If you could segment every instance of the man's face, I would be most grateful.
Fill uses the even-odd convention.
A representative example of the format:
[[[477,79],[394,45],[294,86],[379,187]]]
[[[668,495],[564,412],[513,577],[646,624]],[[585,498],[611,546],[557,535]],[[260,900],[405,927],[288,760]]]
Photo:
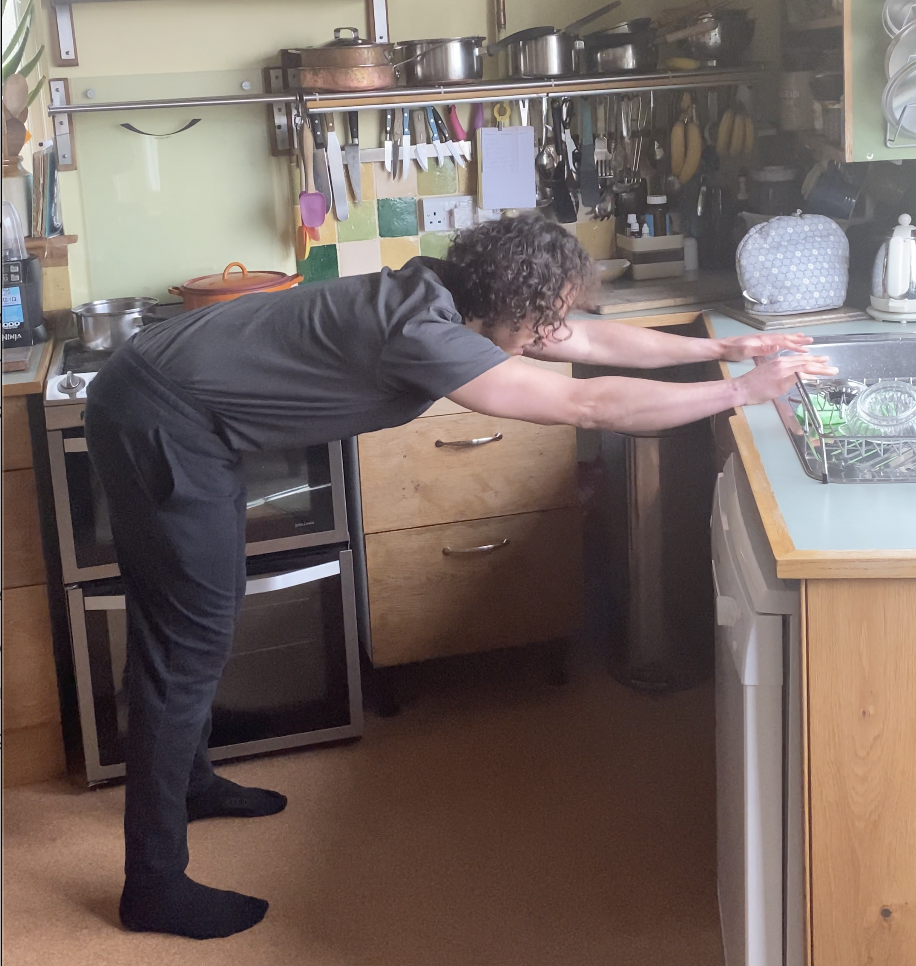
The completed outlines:
[[[514,332],[514,326],[508,323],[495,325],[484,330],[484,334],[493,341],[496,346],[511,356],[518,356],[523,354],[526,350],[534,347],[537,338],[530,321],[526,319],[520,323],[518,330]]]

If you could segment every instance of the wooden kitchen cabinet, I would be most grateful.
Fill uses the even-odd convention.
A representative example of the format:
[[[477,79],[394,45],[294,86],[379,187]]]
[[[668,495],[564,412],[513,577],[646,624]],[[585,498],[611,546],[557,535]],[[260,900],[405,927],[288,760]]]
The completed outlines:
[[[581,612],[581,531],[576,489],[576,432],[572,426],[543,426],[479,415],[444,399],[408,425],[359,437],[358,452],[366,588],[360,636],[374,667],[387,667],[432,658],[565,638],[578,632]],[[571,366],[532,362],[570,375]],[[489,440],[466,446],[441,445],[474,440]]]

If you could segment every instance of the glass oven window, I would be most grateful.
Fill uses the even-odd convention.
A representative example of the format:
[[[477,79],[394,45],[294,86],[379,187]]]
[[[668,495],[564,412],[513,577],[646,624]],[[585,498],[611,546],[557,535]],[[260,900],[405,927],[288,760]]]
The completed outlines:
[[[78,567],[87,568],[117,563],[107,502],[99,479],[92,468],[88,451],[65,451],[67,497],[69,502],[76,562]],[[83,429],[69,429],[63,431],[63,438],[84,439]]]
[[[247,540],[249,544],[334,530],[333,490],[328,445],[293,450],[242,453],[242,472],[247,488]]]
[[[211,749],[347,726],[351,723],[342,583],[339,572],[323,578],[246,595],[231,652],[214,701]],[[100,588],[101,594],[84,596],[85,626],[100,766],[123,764],[127,721],[127,691],[130,669],[127,657],[127,625],[121,581],[110,581]],[[294,580],[312,568],[338,559],[336,554],[319,553],[283,560],[283,580]],[[250,566],[250,570],[264,574],[265,566]],[[267,573],[274,576],[277,564]]]

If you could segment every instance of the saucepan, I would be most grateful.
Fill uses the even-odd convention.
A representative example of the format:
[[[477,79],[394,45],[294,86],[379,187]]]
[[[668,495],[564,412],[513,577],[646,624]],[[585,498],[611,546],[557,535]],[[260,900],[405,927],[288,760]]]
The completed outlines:
[[[487,53],[494,56],[504,49],[507,55],[507,76],[518,79],[560,77],[576,74],[578,67],[576,52],[582,47],[577,33],[580,28],[606,14],[620,5],[620,0],[616,0],[561,29],[550,27],[534,27],[516,32],[488,46]]]
[[[94,301],[80,305],[71,310],[76,319],[79,342],[88,349],[106,351],[117,349],[128,341],[142,325],[142,316],[158,303],[157,298],[141,297],[139,298],[120,298]]]
[[[720,10],[714,13],[707,12],[699,15],[696,19],[694,25],[706,28],[684,40],[682,46],[690,56],[710,66],[728,67],[737,65],[741,55],[750,44],[754,34],[755,21],[748,19],[746,10]]]
[[[395,67],[399,81],[408,86],[426,86],[464,83],[479,80],[483,77],[483,45],[485,38],[477,35],[459,38],[445,38],[425,40],[411,40],[398,43],[394,48]]]
[[[658,63],[658,47],[663,44],[696,37],[709,30],[706,24],[694,24],[688,27],[660,34],[652,26],[649,18],[639,18],[616,26],[607,30],[597,31],[583,38],[585,71],[592,74],[635,73],[654,71]]]

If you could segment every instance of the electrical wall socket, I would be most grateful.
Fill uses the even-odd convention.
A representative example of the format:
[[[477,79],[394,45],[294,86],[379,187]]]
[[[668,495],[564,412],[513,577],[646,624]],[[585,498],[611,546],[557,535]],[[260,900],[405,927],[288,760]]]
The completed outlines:
[[[472,224],[474,219],[473,202],[471,196],[437,196],[421,198],[424,231],[446,231]]]

